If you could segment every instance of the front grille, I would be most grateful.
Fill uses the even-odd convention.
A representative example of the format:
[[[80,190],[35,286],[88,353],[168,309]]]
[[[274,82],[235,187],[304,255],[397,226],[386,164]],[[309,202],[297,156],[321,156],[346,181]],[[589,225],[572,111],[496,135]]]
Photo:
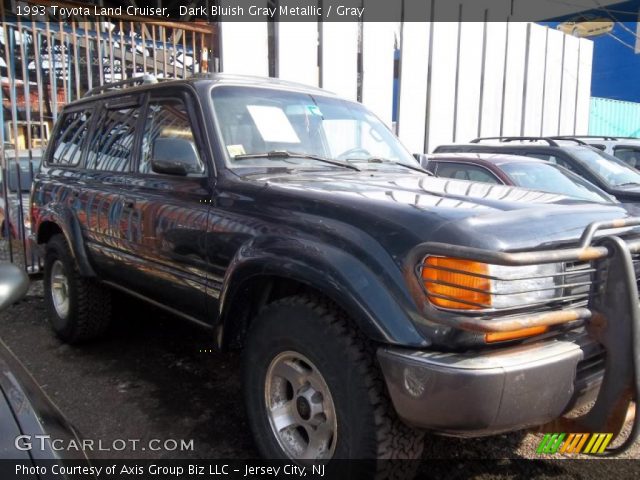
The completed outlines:
[[[596,270],[589,262],[568,262],[564,264],[563,288],[562,297],[569,299],[568,303],[575,305],[587,302],[593,285],[596,281]]]
[[[585,355],[585,358],[578,363],[576,371],[576,380],[585,381],[591,378],[598,379],[602,376],[602,372],[604,371],[605,353],[601,348],[592,351]]]

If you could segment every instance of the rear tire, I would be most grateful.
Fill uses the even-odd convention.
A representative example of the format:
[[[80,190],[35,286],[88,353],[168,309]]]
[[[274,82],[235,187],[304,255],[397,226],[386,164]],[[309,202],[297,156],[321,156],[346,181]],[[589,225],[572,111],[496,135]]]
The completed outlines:
[[[404,474],[412,475],[418,462],[380,462],[376,460],[414,460],[420,458],[423,448],[423,434],[408,427],[399,420],[391,404],[375,355],[375,348],[360,332],[351,325],[344,313],[327,300],[313,296],[294,296],[279,300],[265,307],[252,324],[244,350],[243,373],[246,406],[250,425],[258,448],[262,456],[268,459],[287,459],[304,463],[304,456],[326,461],[330,459],[370,459],[379,477],[407,478]],[[336,428],[331,441],[325,447],[297,455],[291,453],[296,448],[287,448],[292,438],[309,439],[309,449],[316,431],[321,428],[324,433],[327,429]],[[272,369],[284,358],[290,368]],[[274,404],[269,385],[278,385]],[[302,397],[315,399],[315,403],[298,400]],[[283,406],[289,414],[281,422]],[[273,412],[276,407],[279,421],[274,422]],[[304,422],[311,411],[313,422]],[[302,372],[300,380],[296,378],[296,372]],[[292,424],[278,431],[281,425]],[[312,396],[307,395],[310,388]]]
[[[94,279],[81,276],[68,245],[63,235],[57,234],[50,239],[46,246],[44,270],[44,287],[45,301],[51,326],[58,337],[66,343],[75,344],[98,338],[104,334],[108,327],[111,319],[111,292],[104,286],[100,284]]]

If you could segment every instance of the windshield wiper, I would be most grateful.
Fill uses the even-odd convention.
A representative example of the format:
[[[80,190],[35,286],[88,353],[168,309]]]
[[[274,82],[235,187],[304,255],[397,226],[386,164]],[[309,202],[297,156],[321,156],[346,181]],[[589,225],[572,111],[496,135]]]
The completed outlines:
[[[378,163],[382,164],[385,163],[389,163],[400,166],[427,174],[434,177],[433,173],[418,166],[411,165],[385,158],[372,156],[367,158],[346,158],[347,161],[355,162],[359,161],[361,162],[374,163]]]
[[[640,183],[638,182],[625,182],[623,183],[615,185],[618,186],[625,186],[636,185],[640,185]]]
[[[236,155],[233,160],[240,160],[262,158],[274,159],[293,158],[310,159],[333,165],[351,169],[357,171],[361,170],[357,167],[347,163],[315,155],[291,152],[284,150],[280,150],[276,151],[272,151],[263,153],[247,154]]]

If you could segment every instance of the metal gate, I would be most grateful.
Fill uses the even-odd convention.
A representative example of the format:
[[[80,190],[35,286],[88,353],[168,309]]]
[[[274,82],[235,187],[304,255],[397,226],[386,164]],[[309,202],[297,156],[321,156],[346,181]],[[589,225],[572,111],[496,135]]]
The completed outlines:
[[[29,191],[34,172],[38,170],[40,162],[59,112],[64,105],[81,97],[91,88],[108,83],[146,74],[162,78],[185,78],[193,74],[215,70],[212,47],[215,43],[214,27],[210,23],[198,22],[156,21],[125,15],[64,18],[54,15],[50,5],[74,7],[78,4],[44,0],[21,2],[26,4],[46,6],[46,14],[26,18],[13,15],[4,1],[0,0],[0,102],[2,106],[0,114],[0,260],[22,264],[30,273],[38,272],[41,262],[29,241]]]

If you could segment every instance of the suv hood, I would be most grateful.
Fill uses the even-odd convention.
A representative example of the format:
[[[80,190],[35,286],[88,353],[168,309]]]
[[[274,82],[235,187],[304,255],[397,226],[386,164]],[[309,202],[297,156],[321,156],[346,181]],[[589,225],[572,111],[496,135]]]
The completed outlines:
[[[575,243],[586,226],[592,222],[629,217],[629,213],[620,205],[589,203],[560,195],[507,186],[438,178],[418,173],[401,173],[391,169],[386,171],[338,172],[303,172],[250,175],[250,179],[263,185],[271,195],[266,195],[274,208],[283,208],[278,214],[290,222],[300,221],[303,217],[291,214],[296,210],[318,226],[336,232],[355,227],[375,238],[390,251],[401,254],[419,243],[430,241],[501,250],[514,250],[540,248],[551,243]]]

